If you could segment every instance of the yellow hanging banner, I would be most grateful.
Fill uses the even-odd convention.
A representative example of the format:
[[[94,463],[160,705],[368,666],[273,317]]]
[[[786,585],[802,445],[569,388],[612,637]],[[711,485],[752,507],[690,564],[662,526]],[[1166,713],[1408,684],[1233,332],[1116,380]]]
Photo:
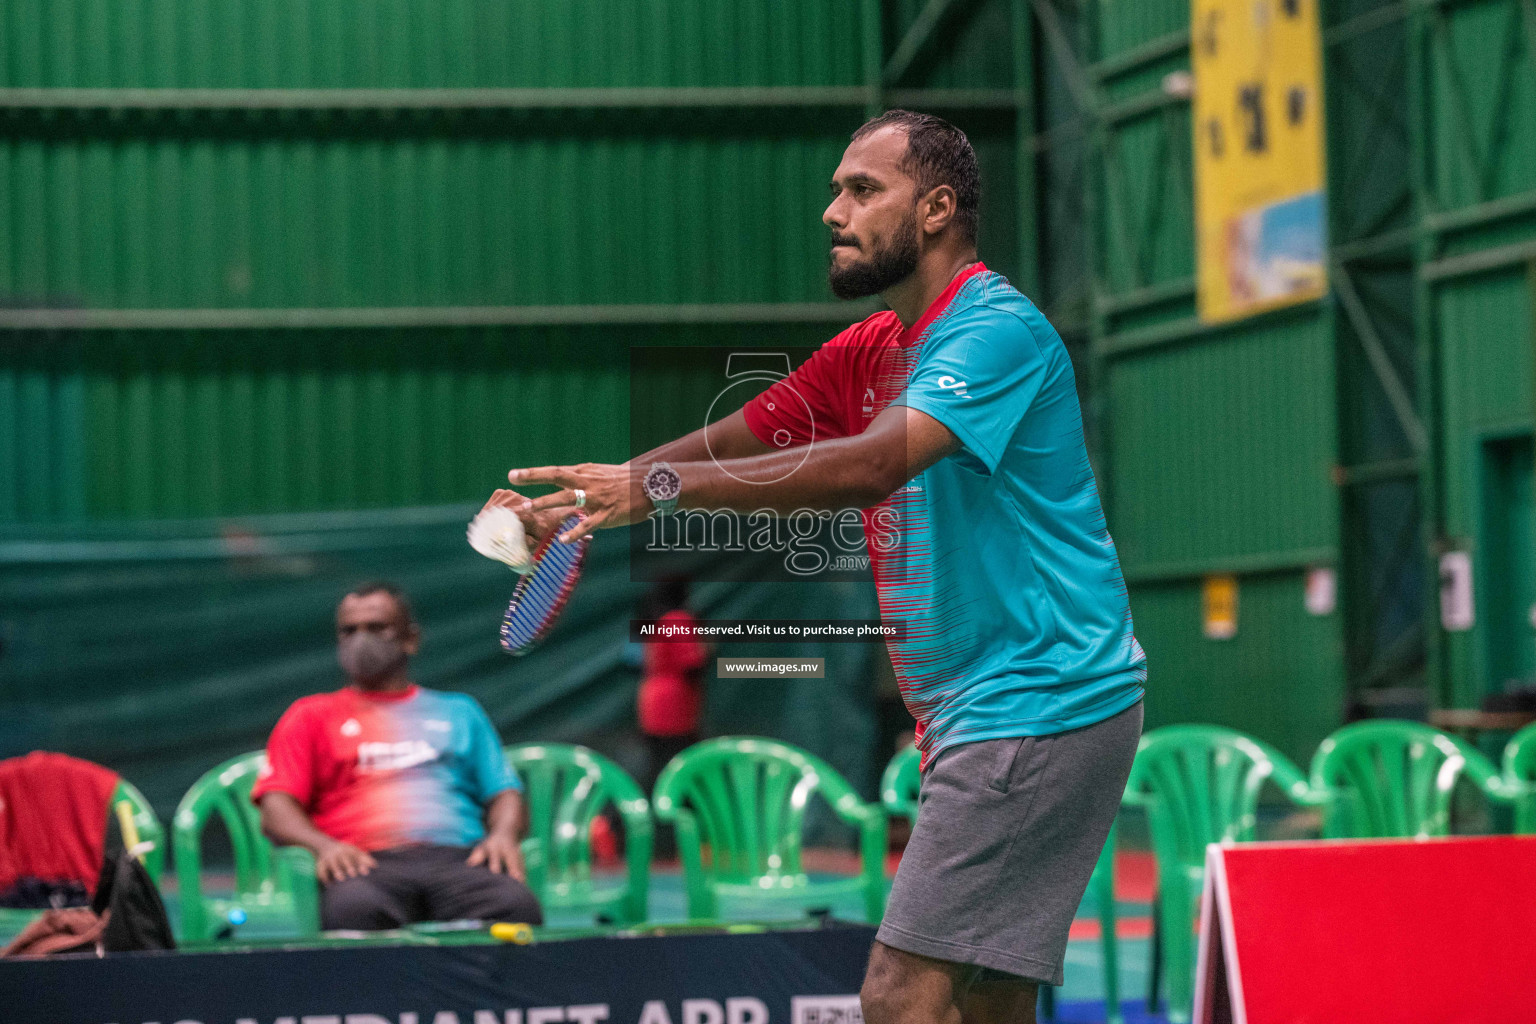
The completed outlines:
[[[1191,59],[1194,82],[1192,129],[1195,155],[1198,307],[1203,322],[1222,322],[1319,297],[1326,292],[1323,117],[1318,0],[1191,0]]]

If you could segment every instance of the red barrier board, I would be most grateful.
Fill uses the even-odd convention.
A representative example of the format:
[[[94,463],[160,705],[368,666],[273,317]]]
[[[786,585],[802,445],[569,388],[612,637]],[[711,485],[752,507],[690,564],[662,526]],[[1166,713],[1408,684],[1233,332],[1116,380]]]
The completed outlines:
[[[1258,843],[1208,847],[1194,1013],[1195,1024],[1436,1024],[1536,1020],[1536,837],[1479,837],[1442,839]]]

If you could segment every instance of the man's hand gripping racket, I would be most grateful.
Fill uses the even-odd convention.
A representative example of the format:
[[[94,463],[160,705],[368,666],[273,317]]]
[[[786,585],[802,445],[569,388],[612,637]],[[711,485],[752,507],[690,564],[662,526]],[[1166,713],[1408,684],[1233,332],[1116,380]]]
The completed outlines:
[[[579,464],[514,470],[508,474],[511,482],[555,484],[563,489],[532,500],[508,489],[497,490],[469,527],[469,543],[486,556],[505,562],[522,576],[515,589],[500,632],[502,647],[511,654],[524,654],[546,636],[577,583],[593,529],[622,526],[644,517],[646,503],[639,476],[630,465]]]
[[[574,507],[548,509],[528,516],[532,522],[527,525],[516,509],[525,503],[524,497],[511,490],[498,490],[470,523],[467,536],[472,547],[484,556],[504,562],[520,575],[500,629],[500,644],[509,654],[524,655],[547,635],[576,585],[591,537],[584,535],[569,541],[559,540],[582,522],[584,515]]]

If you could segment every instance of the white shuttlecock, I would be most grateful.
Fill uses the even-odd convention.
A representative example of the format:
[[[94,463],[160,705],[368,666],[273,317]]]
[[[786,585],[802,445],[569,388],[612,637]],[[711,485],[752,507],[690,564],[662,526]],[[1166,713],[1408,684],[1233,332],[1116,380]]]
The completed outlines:
[[[483,510],[469,523],[467,533],[470,545],[478,552],[486,557],[503,562],[519,573],[526,574],[532,570],[533,563],[522,521],[511,509],[504,506],[494,506]]]

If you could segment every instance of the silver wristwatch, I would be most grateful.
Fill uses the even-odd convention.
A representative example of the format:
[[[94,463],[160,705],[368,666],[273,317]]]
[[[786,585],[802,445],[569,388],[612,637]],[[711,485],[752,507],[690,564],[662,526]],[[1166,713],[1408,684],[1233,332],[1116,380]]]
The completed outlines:
[[[675,469],[665,461],[652,464],[643,481],[643,491],[658,513],[665,515],[670,514],[676,509],[681,489],[681,478]]]

